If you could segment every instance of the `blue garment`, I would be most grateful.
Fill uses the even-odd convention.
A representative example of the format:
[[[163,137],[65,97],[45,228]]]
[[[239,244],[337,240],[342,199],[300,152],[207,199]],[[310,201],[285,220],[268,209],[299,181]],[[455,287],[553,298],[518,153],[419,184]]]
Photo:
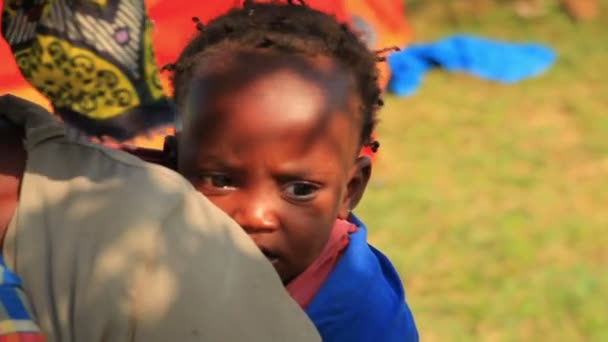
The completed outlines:
[[[6,266],[0,250],[0,336],[6,336],[10,335],[16,337],[22,336],[19,334],[29,334],[30,337],[39,337],[30,334],[40,333],[39,329],[33,318],[26,296],[23,290],[20,278]],[[41,337],[39,340],[42,341]]]
[[[358,231],[350,235],[350,243],[338,262],[335,268],[307,308],[306,312],[319,331],[324,342],[356,342],[360,341],[403,342],[418,341],[418,335],[413,316],[405,300],[404,290],[400,278],[388,258],[367,243],[367,233],[365,225],[353,215],[348,220],[357,225]]]
[[[525,44],[511,43],[464,35],[456,35],[434,43],[413,45],[400,52],[390,55],[388,59],[391,71],[391,79],[389,83],[389,89],[398,95],[408,96],[414,93],[420,85],[424,74],[431,68],[436,66],[452,71],[468,72],[481,78],[492,80],[508,84],[518,82],[545,72],[553,65],[556,59],[556,53],[548,47],[538,44]]]

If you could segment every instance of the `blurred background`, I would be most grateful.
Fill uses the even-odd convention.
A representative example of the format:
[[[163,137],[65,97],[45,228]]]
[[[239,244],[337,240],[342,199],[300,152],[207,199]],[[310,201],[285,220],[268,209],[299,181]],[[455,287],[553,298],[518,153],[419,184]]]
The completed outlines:
[[[388,97],[381,118],[378,134],[381,146],[371,185],[358,212],[370,227],[371,241],[392,258],[405,282],[408,299],[415,313],[422,341],[608,341],[608,67],[608,5],[606,1],[572,1],[569,5],[580,13],[567,12],[560,1],[537,1],[411,0],[407,2],[407,18],[413,29],[415,42],[433,41],[459,32],[512,41],[533,41],[545,43],[557,52],[556,64],[543,75],[512,85],[503,85],[462,74],[431,70],[416,94],[406,98]]]
[[[479,41],[453,49],[416,50],[418,55],[408,49],[392,56],[409,56],[403,69],[392,69],[393,79],[388,87],[400,95],[388,95],[376,136],[381,144],[369,190],[357,212],[369,226],[371,241],[391,258],[405,281],[408,300],[416,316],[422,341],[608,341],[608,0],[405,0],[322,0],[315,3],[359,28],[374,48],[396,45],[401,47],[426,46],[457,34],[503,42],[521,43],[534,42],[551,50],[555,57],[525,49],[532,61],[516,51],[493,45],[494,51],[480,49]],[[154,49],[159,66],[172,61],[195,30],[190,18],[194,13],[206,20],[241,1],[197,2],[198,10],[174,0],[150,0],[145,3],[155,24]],[[0,93],[13,92],[50,107],[47,99],[31,87],[21,75],[4,40],[0,44]],[[518,64],[531,75],[503,84],[473,75],[471,64],[495,75]],[[432,52],[451,57],[445,60],[460,63],[460,72],[439,67],[437,60],[421,58]],[[161,148],[165,134],[135,139],[137,146]],[[408,83],[407,94],[395,91],[395,77],[401,75]],[[390,56],[381,82],[388,82],[387,65],[394,66],[398,58]],[[407,78],[424,68],[421,80]],[[167,75],[160,75],[168,95]]]

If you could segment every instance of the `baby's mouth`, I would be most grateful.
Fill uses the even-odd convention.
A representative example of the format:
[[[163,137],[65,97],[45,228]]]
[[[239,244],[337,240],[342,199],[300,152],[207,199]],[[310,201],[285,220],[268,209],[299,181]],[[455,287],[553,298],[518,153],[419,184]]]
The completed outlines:
[[[287,260],[279,253],[270,250],[265,247],[258,246],[263,254],[272,265],[276,271],[283,282],[286,286],[293,277],[288,276],[289,273],[285,273],[289,270],[288,264],[286,264]]]
[[[276,265],[277,264],[279,260],[279,256],[276,254],[264,248],[261,248],[261,250],[265,257],[274,265]]]

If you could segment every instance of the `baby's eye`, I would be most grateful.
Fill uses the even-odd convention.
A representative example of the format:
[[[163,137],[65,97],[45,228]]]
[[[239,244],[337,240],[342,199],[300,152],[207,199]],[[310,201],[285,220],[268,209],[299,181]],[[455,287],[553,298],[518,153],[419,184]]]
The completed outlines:
[[[319,186],[315,184],[307,182],[293,182],[286,185],[284,189],[285,196],[292,200],[299,201],[307,201],[311,200],[316,196]]]
[[[235,188],[235,183],[233,179],[229,176],[224,174],[217,174],[210,173],[212,174],[204,174],[200,175],[200,180],[202,181],[202,185],[206,187],[211,187],[213,188],[227,190]]]

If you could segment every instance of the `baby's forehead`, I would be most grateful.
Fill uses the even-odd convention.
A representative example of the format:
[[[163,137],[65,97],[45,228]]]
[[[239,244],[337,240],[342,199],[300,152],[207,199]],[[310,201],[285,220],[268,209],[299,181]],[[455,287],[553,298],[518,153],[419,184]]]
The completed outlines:
[[[257,85],[271,83],[270,89],[275,89],[276,94],[286,94],[289,90],[295,92],[304,91],[314,88],[320,91],[336,105],[344,105],[354,97],[358,98],[358,94],[354,75],[327,56],[312,56],[296,54],[242,50],[230,53],[221,53],[204,56],[195,71],[190,88],[190,99],[195,101],[203,97],[212,100],[219,97],[238,95],[246,88],[251,88]]]
[[[217,85],[232,84],[244,86],[263,78],[267,78],[282,72],[287,72],[320,86],[338,88],[352,86],[355,82],[354,75],[329,56],[321,55],[307,55],[299,53],[291,53],[279,51],[267,51],[256,49],[244,49],[229,51],[213,51],[201,54],[193,74],[192,83],[207,84],[215,89]]]
[[[357,148],[360,134],[360,123],[342,101],[301,77],[287,71],[278,71],[255,81],[237,92],[215,96],[199,107],[195,114],[197,118],[189,129],[191,135],[200,137],[199,144],[203,151],[218,145],[246,153],[253,146],[264,146],[270,154],[276,146],[299,151],[296,155],[307,155],[312,146],[326,146],[322,149],[313,151],[328,153],[340,153],[335,157],[340,159],[344,155],[351,156]]]
[[[297,116],[301,107],[313,107],[320,112],[327,113],[343,112],[349,114],[354,124],[353,129],[358,131],[361,118],[358,94],[353,76],[330,58],[325,56],[312,56],[297,54],[275,53],[265,53],[244,50],[230,53],[212,54],[202,59],[197,68],[191,87],[189,105],[190,111],[199,121],[203,115],[207,117],[202,120],[213,119],[209,116],[222,115],[231,115],[229,111],[216,109],[237,106],[258,106],[263,101],[272,98],[272,106],[285,109],[282,115]]]

